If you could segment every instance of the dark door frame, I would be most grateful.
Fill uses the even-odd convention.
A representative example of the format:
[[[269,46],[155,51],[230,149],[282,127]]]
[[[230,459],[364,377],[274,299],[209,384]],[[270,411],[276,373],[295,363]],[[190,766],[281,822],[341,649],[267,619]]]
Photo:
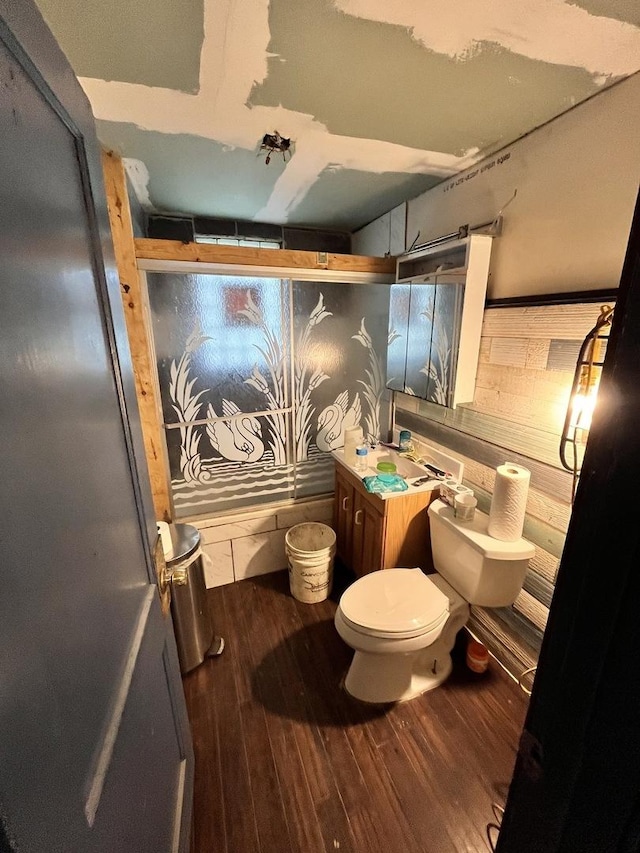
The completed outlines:
[[[540,656],[539,665],[497,847],[498,853],[628,853],[640,850],[640,580],[640,499],[633,493],[640,481],[640,195],[634,214],[596,410]]]

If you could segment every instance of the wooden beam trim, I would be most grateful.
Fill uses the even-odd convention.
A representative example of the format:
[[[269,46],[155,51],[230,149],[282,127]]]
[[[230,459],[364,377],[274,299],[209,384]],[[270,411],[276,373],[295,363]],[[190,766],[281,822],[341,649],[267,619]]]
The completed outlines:
[[[169,479],[165,456],[164,439],[159,413],[159,403],[153,378],[150,336],[145,313],[145,302],[136,261],[132,223],[124,167],[121,159],[112,152],[103,151],[102,162],[109,217],[131,354],[146,457],[156,515],[158,519],[170,521],[171,515],[171,506],[168,483]]]
[[[183,243],[179,241],[144,238],[138,238],[134,240],[137,260],[155,260],[259,266],[266,267],[282,267],[307,269],[388,274],[395,274],[395,259],[344,254],[288,250],[274,250],[257,248],[200,243]]]

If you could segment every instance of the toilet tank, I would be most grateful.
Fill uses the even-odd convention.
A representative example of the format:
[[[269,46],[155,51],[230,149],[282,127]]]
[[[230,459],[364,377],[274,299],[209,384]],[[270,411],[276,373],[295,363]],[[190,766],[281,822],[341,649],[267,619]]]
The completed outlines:
[[[505,542],[490,536],[487,531],[489,516],[477,510],[472,522],[461,522],[455,518],[453,509],[441,500],[436,500],[428,508],[432,554],[435,570],[470,604],[488,607],[500,607],[512,604],[522,587],[530,560],[535,554],[534,545],[522,538],[514,542]]]

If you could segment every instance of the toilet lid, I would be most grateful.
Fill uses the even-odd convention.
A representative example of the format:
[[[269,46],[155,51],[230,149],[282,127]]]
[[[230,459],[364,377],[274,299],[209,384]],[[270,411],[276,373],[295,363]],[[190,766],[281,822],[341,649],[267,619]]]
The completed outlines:
[[[445,620],[449,611],[449,599],[420,569],[404,569],[398,568],[375,571],[362,577],[349,587],[341,597],[340,608],[344,617],[354,625],[384,636],[416,636],[433,629]]]

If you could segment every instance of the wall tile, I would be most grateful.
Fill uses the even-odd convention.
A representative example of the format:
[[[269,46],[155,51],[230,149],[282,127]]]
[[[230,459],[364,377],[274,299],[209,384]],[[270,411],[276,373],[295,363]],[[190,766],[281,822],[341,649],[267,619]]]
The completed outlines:
[[[481,339],[479,353],[479,364],[488,363],[490,359],[490,355],[491,347],[493,339],[483,336]]]
[[[413,396],[397,392],[396,397],[396,403],[397,407],[408,412],[417,413],[419,400]]]
[[[227,513],[210,517],[204,517],[200,516],[193,519],[187,519],[185,523],[192,524],[201,530],[208,527],[212,527],[246,521],[247,519],[262,518],[270,517],[274,515],[274,509],[257,509],[249,508],[238,512]]]
[[[436,422],[443,423],[449,420],[455,412],[457,410],[451,410],[444,407],[425,400],[417,399],[417,410],[416,414],[423,417],[427,417],[431,420]]]
[[[490,337],[517,337],[544,339],[561,338],[581,341],[594,325],[597,319],[599,311],[596,304],[577,304],[551,305],[527,307],[491,308],[485,311],[483,323],[483,335]]]
[[[539,428],[550,432],[556,435],[559,439],[566,414],[566,402],[562,397],[556,402],[545,401],[535,398],[532,408],[533,423]]]
[[[550,342],[548,359],[546,365],[548,370],[559,371],[570,371],[572,374],[575,370],[576,364],[582,341],[553,339]]]
[[[534,378],[530,388],[531,395],[541,402],[547,402],[560,405],[566,407],[569,398],[573,377],[572,373],[564,371],[546,371],[544,372],[539,372]]]
[[[276,516],[275,515],[259,518],[251,518],[241,521],[236,521],[232,523],[201,528],[202,541],[205,543],[212,543],[244,537],[248,535],[275,530],[276,526]]]
[[[526,362],[528,342],[527,338],[503,337],[494,337],[491,342],[489,360],[491,364],[512,366],[517,367],[524,367]]]
[[[537,429],[559,435],[564,419],[566,411],[566,405],[561,398],[556,402],[540,400],[532,396],[521,394],[514,394],[496,390],[477,387],[473,407],[473,411],[492,416],[497,416],[511,422],[528,426],[532,425]]]
[[[546,340],[541,340],[529,339],[527,342],[527,349],[525,361],[525,366],[529,368],[542,370],[546,369],[549,350],[550,341]]]
[[[284,541],[286,530],[282,529],[237,539],[232,542],[232,549],[234,565],[235,579],[238,580],[272,572],[285,568],[287,564]]]
[[[514,604],[514,609],[521,613],[541,631],[545,630],[549,612],[548,608],[538,601],[523,589],[519,594]]]
[[[478,387],[475,394],[473,408],[477,411],[500,416],[508,420],[519,422],[530,422],[532,415],[533,401],[523,396],[497,390]]]
[[[277,528],[288,528],[300,523],[311,521],[323,523],[331,525],[333,517],[333,498],[322,501],[319,501],[282,510],[277,513]]]
[[[530,562],[530,570],[534,571],[553,584],[556,578],[560,562],[559,558],[538,547],[535,555]]]
[[[530,369],[489,364],[483,364],[478,367],[477,378],[477,387],[490,389],[505,393],[531,397],[531,388],[537,372]]]
[[[210,588],[234,582],[235,579],[233,566],[231,542],[229,540],[212,544],[204,545],[202,550],[208,559],[204,559],[203,562],[206,587]]]

